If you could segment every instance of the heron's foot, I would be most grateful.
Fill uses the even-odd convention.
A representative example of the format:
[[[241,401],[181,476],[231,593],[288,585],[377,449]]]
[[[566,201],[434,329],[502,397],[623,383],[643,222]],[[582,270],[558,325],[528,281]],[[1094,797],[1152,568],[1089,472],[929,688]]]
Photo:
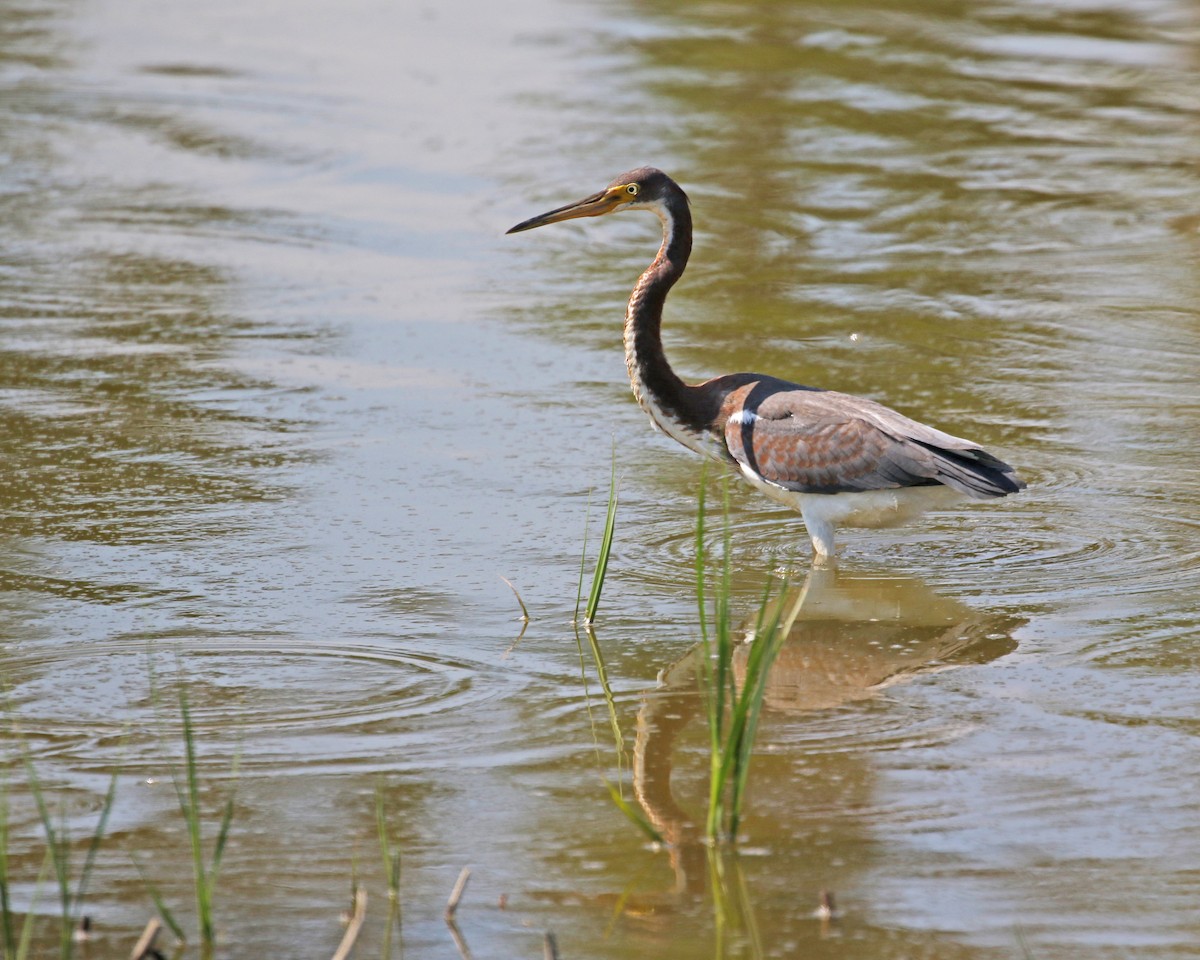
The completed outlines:
[[[815,550],[811,564],[812,569],[819,570],[831,570],[836,568],[837,564],[837,558],[836,553],[823,553]]]

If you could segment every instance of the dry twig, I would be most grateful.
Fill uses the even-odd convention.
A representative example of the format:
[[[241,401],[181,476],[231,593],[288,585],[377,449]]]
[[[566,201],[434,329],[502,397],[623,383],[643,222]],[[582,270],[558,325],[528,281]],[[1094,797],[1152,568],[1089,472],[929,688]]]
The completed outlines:
[[[528,624],[531,619],[527,608],[522,598],[514,585],[507,577],[497,574],[511,589],[519,605],[522,612],[521,620]]]
[[[156,917],[149,920],[131,954],[131,960],[144,960],[154,952],[154,944],[162,928],[162,922]]]
[[[464,867],[460,873],[451,892],[445,911],[444,917],[448,920],[452,920],[464,893],[470,876],[470,871],[469,867]]]
[[[367,904],[367,892],[364,886],[359,885],[355,887],[353,902],[353,912],[342,939],[334,955],[332,960],[346,960],[353,947],[365,920]]]

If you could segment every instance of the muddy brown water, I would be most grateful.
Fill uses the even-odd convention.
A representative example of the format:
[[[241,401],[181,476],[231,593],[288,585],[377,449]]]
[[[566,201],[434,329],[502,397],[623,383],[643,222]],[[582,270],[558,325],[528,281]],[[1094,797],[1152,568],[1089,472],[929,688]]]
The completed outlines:
[[[13,898],[27,906],[41,860],[40,832],[23,772],[19,730],[62,821],[83,837],[119,764],[118,798],[89,899],[98,956],[125,952],[152,910],[132,853],[190,926],[188,849],[171,782],[177,676],[187,679],[210,809],[234,782],[239,803],[216,906],[225,956],[328,956],[356,873],[373,896],[359,956],[380,952],[385,897],[373,826],[379,783],[404,854],[402,949],[407,956],[457,956],[440,911],[462,865],[474,870],[457,922],[475,957],[537,956],[550,929],[563,957],[1185,957],[1200,943],[1200,712],[1195,670],[1200,662],[1200,290],[1196,145],[1200,20],[1185,2],[776,3],[205,3],[27,0],[0,16],[0,641]],[[693,836],[704,798],[704,737],[691,675],[698,626],[690,572],[698,462],[651,429],[629,396],[618,340],[625,295],[658,241],[653,217],[590,221],[504,238],[512,223],[597,189],[620,171],[647,162],[668,169],[691,193],[698,230],[693,266],[667,305],[668,352],[688,377],[749,369],[867,395],[985,445],[1020,467],[1031,487],[1022,497],[935,515],[916,527],[846,535],[838,572],[818,572],[769,689],[741,856],[726,866],[746,894],[719,930],[706,858]],[[598,627],[648,813],[678,845],[654,851],[609,802],[600,777],[617,770],[600,703],[598,757],[571,619],[590,495],[594,539],[614,448],[622,480],[617,542]],[[735,609],[749,617],[766,570],[790,568],[800,589],[808,551],[799,520],[739,488],[733,495]],[[842,918],[826,924],[813,915],[821,889],[834,890]],[[516,602],[501,576],[512,580],[535,618],[521,637]]]

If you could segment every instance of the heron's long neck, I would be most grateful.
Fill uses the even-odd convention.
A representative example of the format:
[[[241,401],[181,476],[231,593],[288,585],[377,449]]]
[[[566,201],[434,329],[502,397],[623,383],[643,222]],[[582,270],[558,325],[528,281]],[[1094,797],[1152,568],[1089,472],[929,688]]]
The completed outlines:
[[[681,196],[676,200],[669,201],[656,211],[663,223],[663,240],[655,259],[640,277],[629,299],[624,330],[626,362],[634,395],[658,427],[685,445],[702,452],[700,444],[709,424],[697,404],[696,388],[687,385],[675,374],[665,356],[661,338],[662,311],[667,294],[684,272],[692,247],[692,222],[686,199]]]

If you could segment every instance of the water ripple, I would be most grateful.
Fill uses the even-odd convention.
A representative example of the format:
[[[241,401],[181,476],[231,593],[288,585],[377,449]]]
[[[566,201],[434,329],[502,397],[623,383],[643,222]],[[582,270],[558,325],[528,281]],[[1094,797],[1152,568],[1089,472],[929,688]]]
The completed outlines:
[[[518,673],[488,668],[488,682],[480,682],[483,665],[460,659],[364,644],[337,648],[313,648],[261,639],[180,652],[177,660],[163,652],[148,660],[144,639],[87,644],[86,651],[53,647],[22,657],[19,677],[12,677],[11,698],[15,721],[36,757],[65,757],[86,763],[88,757],[109,757],[126,737],[133,744],[124,770],[152,769],[162,765],[162,751],[154,747],[155,738],[174,743],[180,714],[176,691],[179,678],[185,682],[194,734],[206,757],[229,759],[243,741],[254,741],[245,758],[249,764],[297,764],[308,773],[321,764],[363,762],[403,747],[414,755],[439,748],[438,742],[461,716],[478,715],[522,680]],[[75,690],[72,713],[46,715],[38,708],[65,688]]]

